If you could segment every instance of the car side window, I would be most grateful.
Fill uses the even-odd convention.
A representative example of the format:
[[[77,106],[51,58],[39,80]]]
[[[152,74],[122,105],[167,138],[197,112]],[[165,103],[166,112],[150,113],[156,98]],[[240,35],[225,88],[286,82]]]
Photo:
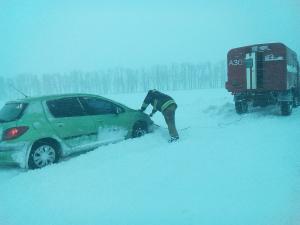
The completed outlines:
[[[67,117],[71,117],[84,116],[85,114],[83,109],[80,103],[76,97],[73,97],[69,98],[65,98],[54,100],[47,101],[46,103],[52,115],[57,118]]]
[[[116,110],[117,106],[113,103],[99,98],[91,97],[81,97],[80,100],[86,110],[87,114],[92,115],[114,114],[116,113]]]

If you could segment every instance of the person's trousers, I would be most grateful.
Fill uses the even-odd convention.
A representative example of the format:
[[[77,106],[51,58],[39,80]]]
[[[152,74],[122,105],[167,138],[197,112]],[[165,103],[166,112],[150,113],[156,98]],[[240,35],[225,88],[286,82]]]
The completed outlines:
[[[169,106],[162,112],[165,119],[166,123],[168,127],[169,133],[171,137],[178,138],[179,136],[176,128],[175,121],[175,112],[177,108],[177,106],[176,104],[172,104]]]

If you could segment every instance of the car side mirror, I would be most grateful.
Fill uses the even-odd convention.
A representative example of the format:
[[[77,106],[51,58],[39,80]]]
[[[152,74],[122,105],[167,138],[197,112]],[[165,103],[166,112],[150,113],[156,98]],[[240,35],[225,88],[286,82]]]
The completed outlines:
[[[122,109],[121,108],[117,106],[116,108],[115,106],[115,114],[117,115],[121,113],[122,111]]]

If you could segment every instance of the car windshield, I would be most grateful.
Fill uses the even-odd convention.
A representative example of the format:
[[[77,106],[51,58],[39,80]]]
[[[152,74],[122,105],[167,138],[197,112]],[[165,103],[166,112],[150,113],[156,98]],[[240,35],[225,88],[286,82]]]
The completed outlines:
[[[7,122],[15,121],[16,120],[20,118],[27,105],[26,103],[8,103],[4,105],[0,111],[0,123]]]

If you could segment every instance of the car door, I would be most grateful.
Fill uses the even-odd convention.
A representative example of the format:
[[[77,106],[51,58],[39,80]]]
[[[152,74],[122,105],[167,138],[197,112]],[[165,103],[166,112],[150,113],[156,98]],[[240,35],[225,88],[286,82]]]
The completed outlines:
[[[119,141],[124,139],[128,132],[130,126],[127,121],[126,117],[126,113],[124,109],[120,106],[106,99],[103,99],[99,97],[91,97],[81,97],[79,98],[87,113],[90,115],[94,122],[96,128],[95,132],[97,132],[97,141],[99,145]]]
[[[52,115],[49,119],[51,125],[56,133],[63,141],[67,146],[71,147],[73,151],[79,150],[86,145],[96,140],[95,126],[94,122],[85,112],[82,106],[77,97],[68,97],[47,101],[46,104],[51,115]]]

